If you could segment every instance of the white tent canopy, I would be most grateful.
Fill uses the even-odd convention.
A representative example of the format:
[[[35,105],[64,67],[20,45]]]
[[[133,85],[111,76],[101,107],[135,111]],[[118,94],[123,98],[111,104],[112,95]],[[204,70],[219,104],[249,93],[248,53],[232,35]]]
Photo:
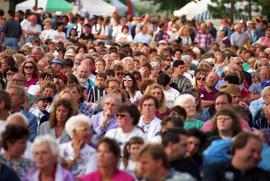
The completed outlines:
[[[118,14],[121,15],[125,15],[125,14],[128,10],[127,6],[118,0],[111,0],[111,4],[116,8]]]
[[[20,10],[25,11],[28,9],[32,9],[35,4],[35,0],[29,0],[25,1],[16,5],[16,11]],[[47,4],[47,0],[38,0],[38,7],[42,7],[44,10]]]
[[[191,19],[200,14],[205,13],[203,12],[208,11],[208,4],[214,4],[210,1],[212,0],[200,0],[202,1],[195,2],[193,1],[185,5],[185,6],[178,10],[174,11],[174,16],[179,16],[186,15],[187,19]]]
[[[107,16],[111,16],[114,11],[116,11],[116,8],[108,3],[107,3],[102,0],[81,0],[81,4],[82,8],[81,7],[80,13],[89,13],[90,16],[97,15]]]

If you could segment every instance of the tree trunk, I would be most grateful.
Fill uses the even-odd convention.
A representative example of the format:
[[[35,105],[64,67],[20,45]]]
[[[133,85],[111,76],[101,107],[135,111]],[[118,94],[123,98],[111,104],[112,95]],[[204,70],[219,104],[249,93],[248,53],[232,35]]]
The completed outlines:
[[[249,2],[248,6],[248,10],[249,20],[252,20],[252,1],[250,0],[248,0],[248,4]]]
[[[235,0],[231,0],[231,4],[230,17],[230,23],[233,24],[234,20],[235,4]]]

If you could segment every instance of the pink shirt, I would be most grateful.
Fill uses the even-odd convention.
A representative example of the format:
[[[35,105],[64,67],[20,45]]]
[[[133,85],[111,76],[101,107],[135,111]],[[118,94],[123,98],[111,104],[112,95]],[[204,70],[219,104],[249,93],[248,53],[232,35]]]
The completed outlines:
[[[126,172],[118,170],[115,170],[117,171],[113,174],[112,181],[135,181],[134,177],[130,175]],[[96,172],[93,172],[79,178],[79,181],[101,181],[102,179],[101,175],[99,171],[94,171]]]
[[[212,130],[212,120],[209,120],[205,122],[202,129],[204,132],[208,132]],[[243,119],[239,120],[241,121],[241,126],[244,131],[249,131],[251,130],[249,125],[248,125],[247,121],[246,121]]]

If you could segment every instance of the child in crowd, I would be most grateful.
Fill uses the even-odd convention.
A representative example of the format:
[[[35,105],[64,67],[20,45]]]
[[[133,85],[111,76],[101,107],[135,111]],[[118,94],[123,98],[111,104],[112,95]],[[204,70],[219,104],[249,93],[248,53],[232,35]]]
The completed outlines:
[[[94,87],[90,89],[88,97],[88,102],[93,103],[94,103],[101,97],[105,95],[105,81],[107,77],[106,73],[101,72],[96,75],[96,86],[94,86]]]

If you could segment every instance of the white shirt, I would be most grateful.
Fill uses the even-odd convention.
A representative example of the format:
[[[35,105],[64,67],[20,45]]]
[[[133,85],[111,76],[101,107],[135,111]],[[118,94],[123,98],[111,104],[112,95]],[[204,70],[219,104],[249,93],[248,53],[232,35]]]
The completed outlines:
[[[92,34],[95,35],[108,35],[108,27],[105,25],[100,26],[99,24],[95,24],[92,28]]]
[[[52,32],[51,37],[52,41],[56,43],[61,42],[65,43],[66,41],[66,36],[64,32],[59,32],[55,30],[55,31]]]
[[[133,97],[130,96],[130,102],[133,103],[138,100],[142,97],[142,93],[140,91],[136,91]]]
[[[116,128],[115,128],[108,131],[105,135],[105,137],[107,137],[115,140],[121,147],[122,149],[123,147],[131,138],[136,136],[140,137],[144,139],[145,142],[146,140],[146,139],[145,135],[142,130],[136,127],[130,132],[128,133],[124,133],[122,129],[120,127]]]
[[[132,42],[132,38],[131,35],[127,34],[125,34],[121,32],[122,33],[117,34],[116,39],[115,39],[117,43],[127,43],[130,42],[128,43]]]
[[[141,116],[139,121],[138,126],[142,128],[146,136],[148,142],[152,142],[152,140],[158,133],[161,129],[161,120],[156,117],[154,117],[154,118],[149,124],[145,124],[143,120],[143,116]]]
[[[43,41],[47,40],[48,39],[52,39],[51,36],[54,31],[53,29],[48,29],[50,30],[43,30],[40,35],[39,38]]]
[[[179,90],[178,92],[176,89],[175,89],[171,87],[167,90],[164,90],[164,92],[166,99],[166,105],[168,108],[172,108],[174,105],[175,100],[180,96]]]
[[[40,89],[40,85],[38,84],[36,85],[31,85],[28,90],[28,94],[35,96],[38,92]]]
[[[95,171],[97,169],[96,154],[96,150],[90,146],[86,144],[80,151],[80,158],[76,161],[74,165],[72,166],[71,171],[73,175],[78,176],[84,175],[87,173]],[[73,157],[74,159],[74,150],[72,146],[72,141],[71,141],[67,143],[60,144],[60,156],[66,160],[71,160]]]

